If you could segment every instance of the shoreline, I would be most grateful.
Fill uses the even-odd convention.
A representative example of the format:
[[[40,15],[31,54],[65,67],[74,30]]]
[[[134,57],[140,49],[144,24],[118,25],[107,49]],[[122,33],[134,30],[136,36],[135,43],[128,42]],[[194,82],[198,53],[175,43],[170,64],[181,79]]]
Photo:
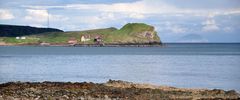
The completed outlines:
[[[47,47],[162,47],[165,45],[161,43],[157,44],[152,44],[144,43],[142,44],[73,44],[75,45],[71,44],[52,44],[48,45],[32,44],[16,44],[18,45],[14,44],[9,44],[1,45],[0,43],[0,46],[32,46]]]
[[[110,80],[106,83],[78,82],[73,83],[71,82],[16,82],[12,82],[4,83],[0,84],[0,100],[26,99],[27,100],[40,99],[40,100],[44,99],[56,100],[61,99],[59,100],[71,99],[75,100],[90,99],[90,100],[94,99],[109,100],[114,99],[118,100],[135,99],[160,99],[158,98],[170,100],[176,99],[174,100],[185,99],[189,100],[196,99],[227,99],[236,100],[240,99],[240,94],[233,90],[226,91],[218,89],[196,89],[180,88],[165,86],[160,86],[148,84],[141,84],[118,80]]]

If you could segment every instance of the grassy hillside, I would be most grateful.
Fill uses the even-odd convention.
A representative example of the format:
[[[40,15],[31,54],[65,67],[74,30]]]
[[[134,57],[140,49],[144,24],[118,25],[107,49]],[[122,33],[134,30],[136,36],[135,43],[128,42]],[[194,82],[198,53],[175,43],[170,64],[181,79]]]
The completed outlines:
[[[106,38],[110,40],[106,40],[107,42],[126,43],[141,43],[156,42],[160,42],[160,38],[157,36],[157,32],[154,29],[154,27],[143,23],[129,23],[125,25],[122,28],[111,33],[111,35],[107,35],[109,36]],[[150,34],[154,37],[150,38],[145,36],[146,35],[145,32],[151,33]]]
[[[17,39],[14,37],[2,37],[0,38],[0,42],[8,43],[13,44],[39,44],[43,42],[45,43],[56,44],[68,44],[68,41],[72,39],[76,40],[78,45],[79,44],[95,44],[94,39],[97,37],[101,37],[101,43],[108,44],[114,44],[133,43],[143,43],[156,42],[160,43],[160,39],[157,35],[156,30],[155,32],[154,27],[146,24],[140,23],[131,23],[124,25],[121,29],[117,29],[112,27],[110,28],[81,31],[58,32],[49,32],[40,34],[30,35],[23,36],[27,38],[25,39]],[[81,41],[81,36],[85,36],[90,40],[86,41]]]

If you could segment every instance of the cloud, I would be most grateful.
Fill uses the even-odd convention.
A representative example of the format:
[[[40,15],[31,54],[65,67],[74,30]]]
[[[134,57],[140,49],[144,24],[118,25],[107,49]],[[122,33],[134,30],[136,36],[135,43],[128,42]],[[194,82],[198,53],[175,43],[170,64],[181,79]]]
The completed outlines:
[[[181,26],[168,21],[164,23],[166,24],[162,26],[158,26],[161,28],[158,28],[158,31],[163,32],[169,34],[167,33],[172,33],[170,34],[174,33],[176,35],[180,33],[183,34],[184,32],[184,34],[189,30],[186,28]]]
[[[116,18],[116,16],[112,13],[102,13],[98,18],[102,20],[115,20]]]
[[[136,13],[131,13],[133,14],[129,14],[129,18],[140,19],[144,19],[146,17],[142,14]]]
[[[179,33],[194,32],[195,30],[205,32],[210,32],[219,30],[219,25],[217,25],[214,19],[216,17],[221,16],[240,15],[240,8],[233,7],[227,8],[213,8],[215,7],[205,8],[201,7],[192,9],[191,7],[179,7],[178,4],[172,4],[168,2],[164,1],[148,0],[139,0],[134,2],[114,3],[66,3],[66,4],[46,6],[42,5],[26,5],[22,6],[22,7],[34,10],[34,9],[38,10],[41,9],[45,11],[48,10],[63,10],[66,12],[71,11],[82,13],[84,14],[79,14],[79,16],[76,16],[77,14],[68,13],[67,16],[74,16],[69,20],[78,20],[78,22],[73,22],[76,24],[86,24],[86,26],[93,26],[93,28],[102,26],[105,24],[109,24],[113,22],[113,21],[118,22],[128,21],[133,22],[139,21],[139,19],[144,22],[148,22],[146,20],[155,20],[161,19],[167,20],[175,20],[171,26],[168,26],[163,29],[159,28],[161,30],[166,30],[172,33]],[[198,20],[205,17],[209,18],[205,22],[201,23],[201,21],[196,22],[198,25],[196,29],[186,28],[187,26],[185,22],[189,20]],[[44,22],[44,16],[36,19],[43,19],[40,21]],[[180,23],[176,23],[178,19]],[[55,17],[50,19],[56,19]],[[221,22],[218,23],[221,24]]]
[[[28,9],[26,10],[27,12],[27,16],[25,16],[25,19],[31,21],[38,22],[39,23],[46,22],[48,17],[48,13],[47,10],[38,10]]]
[[[60,21],[65,25],[69,24],[75,27],[69,27],[69,29],[63,28],[67,30],[75,29],[79,29],[79,25],[80,27],[89,29],[94,28],[98,28],[112,26],[120,26],[116,24],[131,22],[145,22],[150,24],[155,23],[159,20],[175,20],[171,26],[166,26],[157,28],[161,31],[162,30],[167,32],[176,34],[180,33],[182,34],[191,32],[196,31],[183,25],[189,20],[193,20],[195,18],[215,17],[221,15],[233,15],[240,14],[240,9],[236,8],[230,9],[213,9],[197,8],[197,9],[178,7],[177,5],[166,3],[168,2],[157,0],[139,0],[134,2],[114,3],[68,3],[64,4],[47,6],[41,5],[25,5],[21,7],[33,10],[37,10],[33,12],[29,11],[28,17],[25,17],[28,21],[36,23],[42,23],[46,22],[47,18],[46,19],[47,10],[54,11],[66,13],[65,16],[72,17],[67,22],[63,22],[60,20],[64,19],[68,19],[62,16],[58,16],[50,14],[50,19],[53,24],[53,20],[58,20]],[[196,22],[196,24],[200,25],[197,31],[204,30],[204,32],[213,31],[218,29],[218,26],[213,24],[204,24],[202,28],[201,21]],[[179,19],[183,22],[179,25],[175,21]],[[54,25],[58,22],[55,21]],[[43,17],[37,17],[41,15]],[[38,10],[43,10],[42,12]],[[55,25],[57,26],[59,27],[59,25]],[[148,22],[153,21],[155,22]]]
[[[213,18],[208,18],[205,22],[201,23],[203,24],[202,31],[207,32],[211,32],[220,30],[220,29]]]
[[[172,32],[175,33],[185,33],[186,32],[186,28],[184,28],[177,26],[173,26],[171,29]]]
[[[97,24],[106,22],[110,21],[117,20],[118,17],[114,15],[116,14],[111,13],[101,13],[101,14],[94,16],[88,15],[90,16],[79,16],[75,19],[79,19],[78,23],[79,21],[79,23],[90,24]]]
[[[0,9],[0,20],[9,20],[15,18],[13,14],[8,10],[4,9]]]
[[[50,22],[55,21],[53,22],[60,21],[65,21],[69,19],[70,18],[60,15],[56,15],[48,13],[48,12],[47,10],[31,9],[27,9],[26,12],[27,10],[27,15],[23,18],[27,21],[30,21],[34,23],[39,23],[37,24],[42,23],[46,23],[48,19],[49,16],[49,21],[52,21]]]
[[[213,16],[220,15],[239,14],[240,14],[240,8],[227,9],[215,9],[207,8],[209,9],[203,8],[194,9],[188,8],[180,8],[174,5],[166,3],[167,2],[152,0],[141,0],[139,1],[127,3],[121,3],[101,4],[80,4],[82,3],[76,4],[69,4],[58,6],[31,6],[26,5],[22,7],[25,7],[35,9],[42,9],[61,8],[67,9],[84,10],[93,11],[104,12],[132,14],[133,18],[143,18],[144,17],[139,16],[138,15],[149,14],[162,14],[177,15],[181,15],[186,14],[184,15],[201,16],[208,16],[210,12],[211,13],[215,15]],[[139,17],[136,17],[136,15],[137,15]]]
[[[233,28],[228,26],[226,27],[224,27],[223,30],[225,32],[233,32]]]

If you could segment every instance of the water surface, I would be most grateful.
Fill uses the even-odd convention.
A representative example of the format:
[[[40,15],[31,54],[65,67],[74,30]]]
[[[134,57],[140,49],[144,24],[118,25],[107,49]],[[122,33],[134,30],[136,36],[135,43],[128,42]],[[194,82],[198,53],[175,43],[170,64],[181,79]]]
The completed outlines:
[[[159,85],[165,85],[178,87],[197,88],[211,88],[209,89],[218,88],[227,90],[232,89],[240,91],[240,44],[167,44],[163,47],[45,47],[23,46],[0,46],[0,83],[15,81],[60,81],[69,82],[67,81],[76,82],[88,81],[97,82],[106,82],[108,79],[123,80],[142,83],[149,83]]]

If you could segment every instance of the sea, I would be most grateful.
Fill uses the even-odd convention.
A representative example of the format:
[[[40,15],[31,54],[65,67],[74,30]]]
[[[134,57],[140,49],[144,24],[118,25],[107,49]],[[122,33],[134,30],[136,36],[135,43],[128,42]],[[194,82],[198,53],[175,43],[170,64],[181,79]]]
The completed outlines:
[[[0,83],[13,82],[19,81],[26,82],[41,82],[46,81],[69,82],[90,82],[103,83],[108,81],[109,79],[114,80],[120,80],[139,83],[147,83],[157,85],[170,86],[182,88],[193,88],[216,89],[233,90],[240,91],[240,43],[189,43],[191,44],[183,43],[167,43],[160,47],[52,47],[30,46],[0,46]]]

